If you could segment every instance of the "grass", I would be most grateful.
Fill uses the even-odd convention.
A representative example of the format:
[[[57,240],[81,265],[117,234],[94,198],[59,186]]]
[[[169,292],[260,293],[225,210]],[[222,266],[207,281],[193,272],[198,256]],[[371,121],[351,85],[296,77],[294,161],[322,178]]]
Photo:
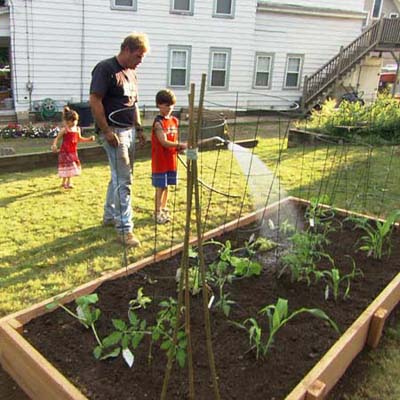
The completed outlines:
[[[2,245],[0,249],[0,315],[5,315],[88,281],[100,275],[106,271],[119,268],[125,264],[124,248],[117,242],[114,229],[101,227],[103,205],[109,174],[108,165],[100,164],[83,165],[83,175],[75,180],[76,188],[70,191],[65,191],[59,187],[60,181],[57,177],[55,168],[0,175],[1,194],[0,199],[0,241]],[[170,198],[170,208],[175,210],[176,219],[173,225],[155,226],[153,216],[154,192],[150,178],[150,160],[138,159],[135,164],[133,194],[133,205],[135,225],[135,232],[142,242],[140,249],[128,251],[127,262],[131,263],[170,245],[172,241],[178,243],[183,239],[186,193],[185,170],[181,168],[181,179],[176,192],[172,192]],[[214,193],[209,203],[210,192],[202,190],[202,212],[207,217],[206,229],[210,229],[239,216],[240,208],[236,198],[234,207],[232,201]],[[214,168],[204,168],[202,175],[205,182],[212,183],[215,188],[224,190],[227,174],[217,174],[214,182],[213,176]],[[232,177],[236,182],[230,193],[243,193],[245,182],[236,178],[240,173],[237,166],[233,164]],[[218,154],[214,152],[206,152],[202,157],[204,165],[214,165]],[[220,152],[219,165],[231,165],[231,155],[227,152]],[[247,198],[241,213],[247,212],[252,208]]]
[[[75,180],[76,188],[67,192],[60,189],[55,167],[21,173],[0,174],[0,304],[0,316],[16,311],[95,278],[109,270],[115,270],[125,264],[124,248],[116,242],[114,229],[101,227],[103,203],[109,175],[108,166],[101,163],[83,164],[83,175]],[[399,207],[400,189],[400,158],[395,147],[375,148],[371,153],[367,148],[334,146],[282,149],[282,140],[287,124],[279,121],[277,125],[281,135],[272,134],[266,125],[257,127],[247,124],[235,137],[240,138],[258,137],[260,143],[254,151],[272,172],[276,169],[282,185],[288,194],[306,198],[327,195],[329,202],[336,206],[382,216]],[[181,180],[177,189],[170,194],[171,208],[175,208],[175,225],[155,226],[153,222],[154,193],[150,179],[150,160],[140,159],[135,162],[133,197],[135,232],[142,241],[142,248],[128,251],[126,260],[131,263],[182,239],[186,196],[185,169],[180,167]],[[251,201],[244,193],[245,184],[237,164],[226,151],[200,153],[202,179],[221,191],[241,194],[241,199],[230,199],[214,193],[210,199],[210,191],[202,189],[202,215],[207,217],[206,228],[210,229],[251,210]],[[399,326],[385,339],[380,351],[368,354],[368,375],[362,384],[345,398],[353,400],[369,399],[392,400],[399,398],[400,388],[399,381],[400,341]],[[245,201],[241,210],[242,197]]]

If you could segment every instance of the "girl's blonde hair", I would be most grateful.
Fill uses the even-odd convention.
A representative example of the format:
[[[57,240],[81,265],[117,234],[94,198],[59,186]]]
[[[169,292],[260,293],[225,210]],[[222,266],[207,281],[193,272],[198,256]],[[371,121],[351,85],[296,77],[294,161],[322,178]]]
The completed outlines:
[[[80,120],[79,119],[79,115],[76,111],[71,109],[67,106],[65,106],[63,110],[63,117],[64,121],[72,122]]]

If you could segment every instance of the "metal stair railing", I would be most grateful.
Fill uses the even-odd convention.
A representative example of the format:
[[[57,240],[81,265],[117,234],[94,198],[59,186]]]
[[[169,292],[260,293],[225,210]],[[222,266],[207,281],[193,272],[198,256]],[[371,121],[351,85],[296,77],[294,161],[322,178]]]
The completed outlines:
[[[353,67],[372,50],[375,48],[387,46],[400,45],[400,18],[395,19],[380,19],[373,24],[357,38],[346,47],[341,49],[339,53],[309,77],[306,76],[304,80],[302,104],[306,107],[330,86]]]

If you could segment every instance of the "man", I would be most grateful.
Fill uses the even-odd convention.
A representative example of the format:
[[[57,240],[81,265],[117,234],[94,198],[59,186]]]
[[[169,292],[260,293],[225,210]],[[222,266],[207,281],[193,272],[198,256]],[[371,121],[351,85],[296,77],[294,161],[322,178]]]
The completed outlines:
[[[99,62],[92,71],[92,79],[90,87],[90,105],[97,127],[103,139],[103,145],[108,157],[111,173],[111,179],[109,183],[104,208],[103,225],[114,225],[117,231],[119,240],[130,248],[141,244],[133,233],[133,226],[131,202],[131,193],[132,173],[135,138],[137,134],[141,146],[145,143],[138,105],[136,68],[140,65],[149,49],[149,42],[145,33],[132,33],[123,40],[117,56]]]

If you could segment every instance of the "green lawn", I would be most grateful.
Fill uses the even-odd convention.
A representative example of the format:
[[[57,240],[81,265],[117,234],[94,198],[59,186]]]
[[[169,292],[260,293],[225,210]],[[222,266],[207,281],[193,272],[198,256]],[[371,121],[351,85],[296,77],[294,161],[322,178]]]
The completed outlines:
[[[20,173],[0,174],[0,316],[16,311],[95,278],[107,271],[117,269],[125,265],[124,248],[116,242],[114,229],[101,227],[103,202],[109,177],[108,166],[102,163],[83,164],[83,175],[75,180],[76,188],[70,191],[61,190],[55,167]],[[400,158],[396,148],[375,148],[372,152],[366,148],[336,146],[287,149],[277,135],[262,132],[258,133],[250,126],[243,136],[250,137],[257,135],[260,140],[255,152],[271,171],[276,171],[287,194],[308,198],[322,195],[335,206],[383,216],[400,205]],[[133,197],[135,232],[142,242],[142,247],[127,252],[127,262],[134,262],[173,243],[182,241],[184,226],[186,186],[185,170],[180,166],[180,183],[176,191],[171,193],[171,208],[175,208],[176,217],[173,224],[155,226],[153,221],[154,193],[150,179],[150,160],[140,159],[135,162]],[[207,216],[207,230],[219,225],[253,209],[249,198],[245,193],[245,181],[231,153],[223,150],[201,153],[199,158],[202,180],[219,190],[241,195],[240,199],[232,199],[202,189],[202,217]],[[393,334],[382,350],[371,356],[371,374],[362,389],[366,394],[376,390],[379,400],[394,400],[393,390],[399,392],[399,376],[391,375],[392,394],[384,394],[388,390],[378,387],[386,381],[377,370],[389,372],[398,365],[400,337]],[[347,398],[355,400],[375,398],[356,394]],[[282,136],[286,129],[283,123]]]

